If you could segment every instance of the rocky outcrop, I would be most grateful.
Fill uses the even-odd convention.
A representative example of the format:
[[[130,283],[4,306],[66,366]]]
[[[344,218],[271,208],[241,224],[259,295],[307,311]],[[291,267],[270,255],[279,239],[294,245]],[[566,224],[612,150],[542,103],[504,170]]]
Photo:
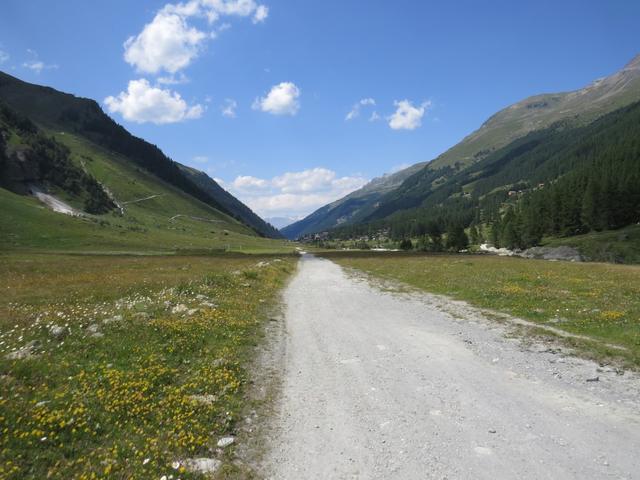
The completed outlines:
[[[519,250],[511,250],[504,248],[497,248],[484,244],[480,246],[481,251],[502,256],[517,256],[532,259],[539,259],[553,261],[560,261],[581,262],[585,260],[577,249],[568,246],[550,247],[533,247],[523,251]]]

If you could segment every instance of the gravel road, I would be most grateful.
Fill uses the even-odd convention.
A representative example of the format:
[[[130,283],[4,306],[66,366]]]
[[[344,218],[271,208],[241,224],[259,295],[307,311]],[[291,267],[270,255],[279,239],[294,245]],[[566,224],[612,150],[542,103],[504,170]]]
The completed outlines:
[[[265,476],[275,479],[633,479],[640,479],[640,377],[567,355],[565,351],[509,336],[509,327],[484,319],[480,313],[461,304],[426,294],[390,292],[350,274],[331,261],[306,256],[300,262],[299,271],[285,292],[286,310],[285,354],[282,390],[272,429]]]

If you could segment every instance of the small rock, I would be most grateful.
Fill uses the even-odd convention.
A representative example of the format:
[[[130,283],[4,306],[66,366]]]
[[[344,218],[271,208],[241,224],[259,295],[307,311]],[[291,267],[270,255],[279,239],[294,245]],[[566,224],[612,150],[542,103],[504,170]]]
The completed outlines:
[[[8,360],[13,360],[26,359],[35,356],[35,351],[40,342],[34,340],[28,343],[24,346],[17,350],[11,352],[4,356]]]
[[[496,430],[492,428],[488,430],[489,433],[494,434],[496,433]]]
[[[192,309],[190,309],[187,311],[187,315],[191,316],[200,311],[198,310],[200,309],[194,308]]]
[[[95,338],[99,338],[103,336],[103,334],[100,330],[100,326],[97,324],[92,324],[87,327],[87,332],[90,336]]]
[[[49,333],[56,339],[60,339],[64,338],[67,334],[68,333],[68,329],[66,327],[57,325],[52,325],[49,329]]]
[[[123,316],[121,315],[115,315],[115,316],[108,318],[103,319],[103,324],[109,324],[115,322],[121,321],[123,320]]]
[[[177,314],[186,312],[189,310],[187,306],[183,304],[179,304],[174,307],[171,310],[173,314]]]
[[[587,377],[586,382],[599,382],[599,376],[597,376],[592,378],[588,378]]]
[[[196,473],[212,475],[219,469],[222,464],[222,461],[212,458],[206,458],[198,458],[188,459],[184,461],[184,466],[186,470],[192,473]]]
[[[211,308],[217,308],[218,305],[214,303],[206,301],[201,303],[201,306]]]
[[[190,395],[188,398],[194,402],[209,405],[214,403],[217,399],[218,398],[214,395],[208,394],[205,394],[201,395]]]
[[[220,448],[225,448],[235,442],[235,438],[231,436],[226,436],[228,437],[223,437],[218,440],[217,445]]]
[[[207,300],[208,298],[208,297],[202,294],[198,294],[197,296],[196,294],[196,299],[203,300]]]

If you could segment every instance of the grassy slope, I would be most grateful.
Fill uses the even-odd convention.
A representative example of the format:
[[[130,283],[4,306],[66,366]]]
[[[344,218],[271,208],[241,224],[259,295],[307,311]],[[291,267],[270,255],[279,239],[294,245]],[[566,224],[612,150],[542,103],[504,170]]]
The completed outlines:
[[[0,188],[0,203],[4,206],[0,212],[0,249],[39,249],[92,251],[138,251],[165,252],[183,249],[226,249],[246,251],[266,250],[271,251],[283,251],[288,249],[283,242],[260,238],[251,230],[234,219],[195,199],[114,154],[72,135],[57,133],[55,138],[72,149],[72,159],[83,166],[102,183],[108,186],[117,200],[122,203],[154,195],[160,196],[142,202],[125,205],[125,216],[120,216],[115,213],[90,218],[73,218],[44,209],[36,199],[18,196]],[[174,215],[183,215],[172,220]]]
[[[467,301],[476,306],[504,312],[544,325],[551,325],[571,333],[586,335],[599,341],[578,346],[585,351],[598,357],[618,357],[637,368],[640,364],[640,267],[602,264],[583,264],[541,261],[489,256],[449,256],[357,254],[326,254],[342,265],[359,269],[381,277],[398,280],[428,291]],[[626,350],[621,350],[605,347],[603,343],[619,345]]]
[[[592,261],[617,263],[636,264],[640,264],[640,226],[635,225],[614,231],[596,232],[573,237],[563,238],[545,239],[544,246],[548,246],[553,247],[565,245],[571,246],[577,248],[583,256]]]
[[[236,433],[236,424],[245,412],[247,379],[246,361],[253,345],[259,340],[264,317],[293,266],[294,258],[254,257],[104,257],[0,254],[0,282],[3,286],[0,309],[0,479],[79,478],[156,478],[172,474],[183,479],[202,478],[171,467],[172,462],[192,457],[211,457],[218,437]],[[39,341],[31,359],[9,360],[4,355],[34,340]],[[172,307],[180,304],[199,309],[194,314],[172,313]],[[67,327],[65,337],[55,338],[50,332],[51,325]],[[192,395],[215,395],[209,403],[198,402]],[[94,324],[103,336],[92,336],[89,326]],[[238,478],[237,468],[228,467],[233,478]],[[259,260],[269,262],[269,266],[256,266]],[[122,317],[107,323],[102,322],[117,315]]]
[[[417,164],[395,174],[408,181],[405,185],[395,185],[391,191],[383,191],[384,195],[375,195],[364,207],[361,202],[345,206],[345,210],[339,214],[351,223],[359,223],[375,211],[373,205],[378,202],[383,203],[414,195],[420,196],[432,189],[432,172],[457,165],[463,169],[486,157],[490,153],[531,132],[545,128],[561,120],[571,121],[578,125],[585,125],[605,114],[640,100],[640,55],[623,69],[601,80],[596,81],[577,91],[537,95],[525,99],[501,110],[488,119],[482,126],[427,164]],[[337,225],[328,205],[320,209],[304,219],[282,230],[288,238],[294,238],[301,234],[315,232],[330,228]],[[343,204],[351,198],[352,194],[331,204]],[[366,192],[366,187],[357,193]],[[394,211],[405,209],[401,207]]]

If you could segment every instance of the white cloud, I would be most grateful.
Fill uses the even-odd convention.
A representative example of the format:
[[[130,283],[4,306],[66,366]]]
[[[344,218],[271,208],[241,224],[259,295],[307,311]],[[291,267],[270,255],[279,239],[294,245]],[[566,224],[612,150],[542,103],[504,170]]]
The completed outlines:
[[[179,93],[153,86],[145,79],[129,81],[127,92],[121,92],[117,97],[111,96],[107,97],[104,102],[111,113],[120,113],[126,120],[138,123],[151,122],[157,124],[173,123],[201,117],[204,109],[200,104],[189,106]]]
[[[353,105],[352,109],[348,113],[345,118],[345,121],[349,121],[355,119],[360,115],[360,111],[362,107],[370,106],[374,106],[377,104],[373,98],[364,98],[360,100],[360,101]]]
[[[268,17],[269,11],[268,7],[264,5],[259,5],[256,9],[253,18],[253,23],[262,23]]]
[[[257,98],[251,108],[276,115],[295,115],[300,107],[298,99],[300,96],[300,90],[293,82],[283,82],[272,87],[268,94],[265,97]]]
[[[250,176],[239,176],[231,184],[230,191],[236,195],[258,213],[263,216],[286,216],[301,217],[324,205],[336,200],[359,188],[367,183],[367,179],[360,176],[350,176],[338,177],[334,171],[324,168],[314,168],[297,172],[288,172],[270,179],[262,179]]]
[[[235,100],[231,99],[225,99],[225,103],[222,107],[222,115],[228,118],[234,118],[236,117],[236,113],[237,103]]]
[[[239,190],[254,191],[257,189],[262,190],[269,187],[268,181],[266,180],[251,176],[238,176],[232,183],[233,187]]]
[[[370,123],[371,122],[374,122],[380,120],[381,118],[381,116],[376,112],[378,111],[374,111],[369,118]]]
[[[208,158],[207,156],[199,155],[201,156],[197,156],[193,157],[193,161],[199,163],[203,163],[201,164],[207,163],[209,159]]]
[[[273,185],[285,193],[297,193],[327,190],[333,187],[336,175],[335,172],[324,168],[315,168],[299,172],[288,172],[280,176],[275,177],[272,181]]]
[[[189,78],[183,73],[181,71],[178,75],[174,75],[174,74],[166,76],[160,77],[157,80],[158,84],[171,85],[185,84],[189,82]]]
[[[410,101],[405,99],[400,101],[394,101],[394,105],[396,106],[396,110],[392,115],[388,117],[388,125],[394,130],[406,129],[407,130],[413,130],[421,126],[421,121],[426,111],[432,103],[428,102],[424,102],[418,106],[414,106]]]
[[[33,61],[23,62],[22,66],[31,70],[37,74],[41,74],[42,70],[49,69],[57,69],[59,65],[53,64],[46,64],[39,60],[31,60]]]
[[[27,54],[33,58],[23,63],[22,66],[31,70],[37,74],[40,74],[43,70],[50,69],[57,69],[59,65],[55,64],[47,64],[39,59],[39,56],[37,52],[31,49],[27,49]],[[5,60],[9,58],[7,54]],[[2,52],[0,52],[0,57],[2,56]],[[3,63],[1,60],[0,64]]]
[[[151,22],[145,25],[142,31],[137,35],[129,37],[124,44],[124,59],[140,72],[154,74],[163,71],[173,74],[187,67],[201,52],[207,39],[215,38],[218,32],[224,31],[231,26],[226,22],[216,29],[206,31],[200,30],[189,23],[194,18],[206,18],[210,24],[225,16],[252,17],[254,23],[264,22],[268,15],[268,7],[258,4],[253,0],[191,0],[185,3],[167,4],[158,11]]]
[[[156,15],[152,21],[145,26],[139,35],[130,37],[124,44],[125,52],[124,57],[125,61],[135,67],[138,71],[148,73],[157,73],[162,70],[171,73],[175,73],[189,65],[198,54],[201,48],[202,42],[208,37],[205,33],[188,25],[186,19],[177,13],[171,13],[163,9]]]
[[[9,54],[2,50],[0,50],[0,64],[2,64],[8,61],[10,57]]]

